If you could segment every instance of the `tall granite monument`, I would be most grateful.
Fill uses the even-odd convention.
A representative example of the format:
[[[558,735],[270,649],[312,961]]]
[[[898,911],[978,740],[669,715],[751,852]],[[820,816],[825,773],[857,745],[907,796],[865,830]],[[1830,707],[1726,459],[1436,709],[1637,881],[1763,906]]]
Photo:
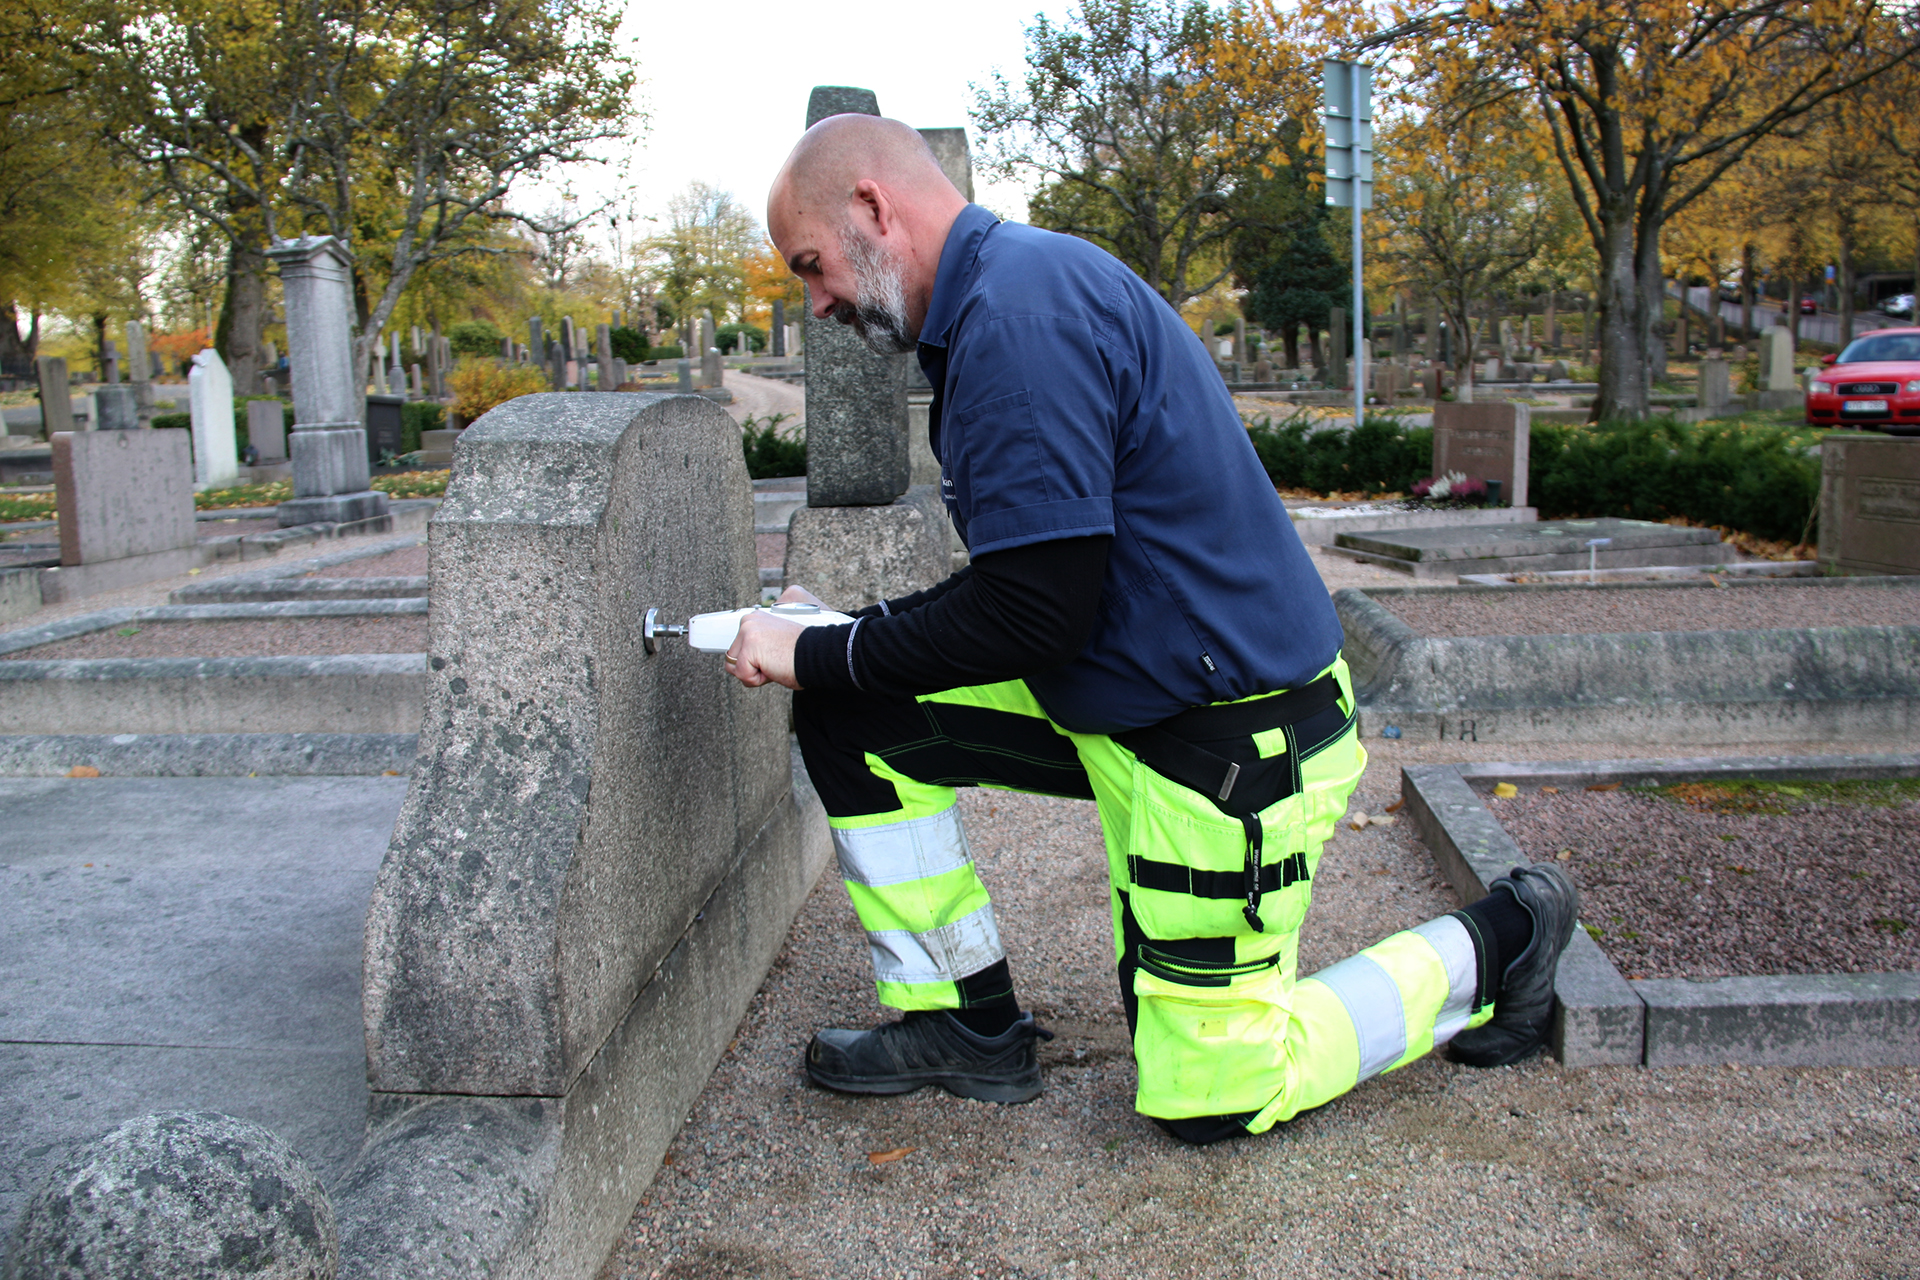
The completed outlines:
[[[320,236],[276,243],[266,253],[278,266],[283,282],[295,421],[289,446],[295,496],[278,507],[280,527],[326,522],[341,524],[387,517],[388,496],[371,489],[366,434],[363,423],[365,384],[357,369],[353,347],[350,257],[334,237]]]
[[[950,564],[948,520],[935,485],[911,487],[908,423],[908,355],[878,355],[846,324],[813,316],[810,299],[805,325],[806,415],[808,454],[807,507],[795,513],[789,524],[785,571],[786,582],[806,587],[835,608],[853,609],[928,586],[948,575]],[[881,114],[872,90],[822,85],[812,90],[806,115],[807,128],[837,114]]]

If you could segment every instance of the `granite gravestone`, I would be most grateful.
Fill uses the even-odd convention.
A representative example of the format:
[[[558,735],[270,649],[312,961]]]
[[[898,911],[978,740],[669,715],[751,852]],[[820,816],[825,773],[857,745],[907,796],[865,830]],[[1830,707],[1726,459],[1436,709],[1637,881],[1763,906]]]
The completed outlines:
[[[604,392],[613,390],[620,384],[616,378],[611,346],[611,326],[607,324],[598,324],[595,331],[598,390]]]
[[[73,432],[76,428],[72,410],[70,381],[65,358],[44,356],[35,358],[35,368],[42,419],[42,428],[49,440],[57,432]]]
[[[308,237],[274,244],[266,253],[278,266],[283,283],[296,422],[289,445],[295,497],[279,506],[278,519],[282,528],[320,522],[341,523],[375,520],[387,517],[388,497],[371,489],[364,425],[364,383],[356,372],[353,348],[353,301],[349,254],[332,237]]]
[[[1708,357],[1700,360],[1697,402],[1700,409],[1711,416],[1725,412],[1730,400],[1730,366],[1726,359],[1718,357]]]
[[[366,914],[363,1001],[373,1122],[361,1154],[336,1191],[343,1276],[389,1277],[476,1275],[593,1276],[601,1266],[767,971],[831,849],[818,799],[794,784],[784,690],[741,688],[717,658],[668,639],[648,655],[638,622],[649,607],[673,622],[758,599],[752,492],[733,420],[704,398],[626,394],[522,397],[493,410],[464,432],[451,485],[429,528],[428,702],[414,775]]]
[[[125,327],[128,354],[127,359],[128,376],[134,389],[137,416],[140,427],[147,427],[153,415],[152,375],[151,358],[144,327],[140,322],[129,320]]]
[[[1826,434],[1821,443],[1822,481],[1819,510],[1818,559],[1828,569],[1871,574],[1920,574],[1920,437],[1890,437],[1878,434],[1836,431]]]
[[[1761,339],[1759,345],[1760,375],[1760,391],[1791,392],[1796,390],[1794,367],[1794,345],[1792,331],[1782,324],[1768,329]]]
[[[103,432],[63,432],[53,436],[53,465],[62,568],[41,573],[42,599],[48,603],[83,597],[185,572],[199,563],[195,536],[192,442],[184,431],[119,430]]]
[[[1347,367],[1347,350],[1349,331],[1347,312],[1343,307],[1330,308],[1326,365],[1324,381],[1329,388],[1340,389],[1348,386]]]
[[[94,395],[95,406],[94,423],[96,430],[137,430],[140,425],[135,386],[128,384],[107,384],[99,388]]]
[[[1458,471],[1470,477],[1501,483],[1503,500],[1515,508],[1527,506],[1530,441],[1530,409],[1524,404],[1500,401],[1485,403],[1436,403],[1434,410],[1433,472],[1436,476]]]
[[[785,330],[786,326],[784,299],[775,299],[772,303],[772,319],[770,331],[771,355],[781,359],[787,355]]]
[[[813,316],[809,295],[806,335],[807,365],[808,501],[810,507],[878,506],[891,503],[907,489],[911,477],[907,433],[907,356],[875,354],[849,325]],[[839,86],[818,86],[811,91],[806,116],[807,128],[835,114],[881,114],[872,90]]]
[[[109,385],[121,382],[121,371],[118,351],[111,338],[102,341],[102,382]]]
[[[368,459],[370,466],[384,465],[402,452],[404,438],[404,407],[407,399],[402,395],[369,395],[366,402]]]
[[[218,489],[231,487],[239,482],[233,407],[233,386],[231,376],[216,350],[208,348],[194,356],[189,377],[189,400],[194,462],[195,485],[196,489]]]
[[[247,403],[249,441],[255,450],[260,464],[265,465],[286,461],[287,455],[285,419],[283,406],[277,401],[254,400]]]

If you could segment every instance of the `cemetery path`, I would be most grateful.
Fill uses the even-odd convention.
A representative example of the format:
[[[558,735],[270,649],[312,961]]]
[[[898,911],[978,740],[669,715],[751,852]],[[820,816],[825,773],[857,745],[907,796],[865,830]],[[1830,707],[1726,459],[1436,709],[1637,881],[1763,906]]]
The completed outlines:
[[[1099,826],[1091,804],[972,790],[960,802],[1025,1001],[1059,1037],[1043,1049],[1048,1092],[1028,1106],[997,1107],[926,1090],[900,1098],[852,1098],[809,1087],[799,1063],[814,1028],[879,1022],[862,941],[843,888],[830,873],[815,891],[602,1277],[877,1277],[1400,1276],[1886,1275],[1920,1266],[1912,1100],[1920,1070],[1563,1069],[1549,1059],[1481,1073],[1429,1057],[1259,1138],[1203,1149],[1181,1147],[1132,1112],[1133,1067],[1115,989]],[[1303,973],[1455,904],[1405,821],[1338,832],[1324,856],[1299,960]],[[1397,795],[1401,763],[1566,756],[1568,747],[1380,742],[1353,806],[1375,814]],[[1645,742],[1581,746],[1594,758],[1662,754]],[[1672,749],[1664,754],[1765,754],[1799,746]]]
[[[779,428],[783,435],[804,423],[805,397],[803,386],[781,380],[764,378],[728,369],[723,373],[724,386],[733,393],[733,404],[725,406],[736,422],[744,422],[748,416],[763,420],[777,414],[788,415]]]

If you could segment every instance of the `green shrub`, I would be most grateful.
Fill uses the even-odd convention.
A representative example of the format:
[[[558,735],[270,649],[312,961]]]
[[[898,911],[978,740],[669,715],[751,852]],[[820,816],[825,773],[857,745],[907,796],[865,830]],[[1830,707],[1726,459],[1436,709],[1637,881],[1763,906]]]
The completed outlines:
[[[1531,432],[1530,494],[1543,519],[1606,516],[1658,521],[1673,517],[1735,529],[1764,538],[1798,542],[1814,509],[1822,466],[1813,449],[1820,437],[1809,429],[1734,420],[1684,424],[1670,417],[1647,420],[1586,425],[1539,424]]]
[[[1248,426],[1249,435],[1266,473],[1277,488],[1305,489],[1323,493],[1338,491],[1377,493],[1404,491],[1431,472],[1432,434],[1431,428],[1409,428],[1396,418],[1366,418],[1358,429],[1347,432],[1330,429],[1310,432],[1311,420],[1301,415],[1276,424],[1264,417]]]
[[[668,345],[648,348],[644,358],[649,361],[668,360],[674,360],[685,358],[683,348],[678,345]]]
[[[445,406],[436,403],[423,401],[405,403],[402,410],[403,420],[402,453],[410,453],[422,448],[422,432],[443,429],[445,425]]]
[[[768,339],[766,332],[754,326],[741,324],[727,324],[717,328],[715,344],[723,354],[734,354],[739,350],[743,335],[752,352],[766,349]]]
[[[610,335],[611,354],[616,358],[632,363],[639,363],[649,358],[649,348],[644,334],[637,328],[626,326],[611,328]]]
[[[762,421],[749,416],[741,425],[744,456],[750,476],[753,480],[806,475],[806,447],[804,438],[784,437],[776,433],[777,425],[789,415],[777,413]]]
[[[490,356],[499,357],[505,333],[490,321],[476,319],[458,322],[449,326],[446,335],[452,351],[455,355]]]

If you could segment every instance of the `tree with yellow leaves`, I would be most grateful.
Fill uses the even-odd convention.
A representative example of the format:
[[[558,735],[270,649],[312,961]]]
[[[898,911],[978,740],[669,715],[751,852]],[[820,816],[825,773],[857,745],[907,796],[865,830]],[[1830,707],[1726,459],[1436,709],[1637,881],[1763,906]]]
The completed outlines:
[[[1437,0],[1366,42],[1366,47],[1404,49],[1416,62],[1434,66],[1446,94],[1464,102],[1523,94],[1536,103],[1552,132],[1553,146],[1598,259],[1601,347],[1595,417],[1642,417],[1649,405],[1652,344],[1663,313],[1665,290],[1660,241],[1668,222],[1700,198],[1759,142],[1835,97],[1872,80],[1920,51],[1920,30],[1873,0],[1499,0]]]

